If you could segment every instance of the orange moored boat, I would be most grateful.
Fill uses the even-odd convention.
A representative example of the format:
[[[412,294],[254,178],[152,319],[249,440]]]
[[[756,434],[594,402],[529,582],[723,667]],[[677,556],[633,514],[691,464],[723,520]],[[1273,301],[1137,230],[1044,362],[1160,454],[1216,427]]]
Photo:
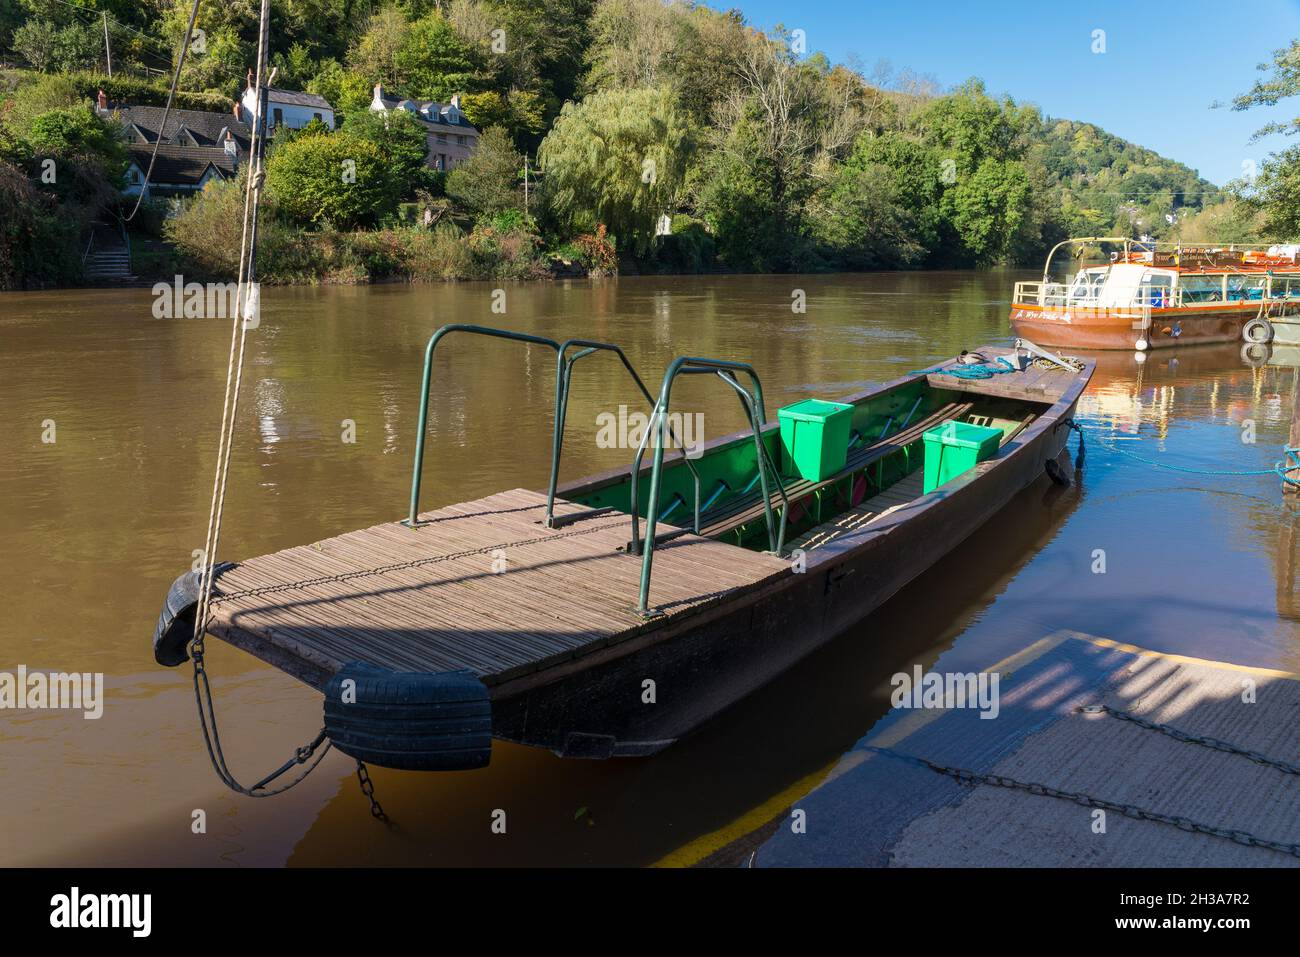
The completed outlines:
[[[1273,321],[1300,317],[1300,244],[1250,246],[1167,243],[1115,237],[1091,237],[1066,240],[1050,252],[1041,282],[1020,282],[1015,285],[1010,320],[1016,334],[1037,342],[1078,348],[1135,350],[1228,341],[1269,342],[1273,336]],[[1112,247],[1108,262],[1081,267],[1069,283],[1051,281],[1052,256],[1068,245],[1081,260],[1090,248]]]

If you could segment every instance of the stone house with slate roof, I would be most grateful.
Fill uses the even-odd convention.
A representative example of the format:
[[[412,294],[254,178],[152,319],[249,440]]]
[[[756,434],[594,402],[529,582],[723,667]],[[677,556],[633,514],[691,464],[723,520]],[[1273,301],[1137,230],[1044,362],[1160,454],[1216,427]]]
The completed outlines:
[[[433,101],[402,99],[387,96],[381,84],[375,84],[370,109],[379,113],[400,108],[410,113],[425,126],[427,135],[426,165],[434,169],[448,171],[468,159],[478,144],[479,130],[468,121],[460,110],[459,96],[453,96],[450,103],[444,104]]]

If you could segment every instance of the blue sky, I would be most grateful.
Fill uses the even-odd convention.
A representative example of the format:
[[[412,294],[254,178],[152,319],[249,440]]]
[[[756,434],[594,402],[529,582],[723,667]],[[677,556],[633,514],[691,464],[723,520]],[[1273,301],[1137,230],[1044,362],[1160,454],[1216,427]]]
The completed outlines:
[[[739,8],[753,26],[768,28],[779,23],[806,31],[809,51],[823,51],[836,63],[856,56],[867,73],[879,58],[936,78],[945,89],[978,75],[991,93],[1035,104],[1052,117],[1090,121],[1117,135],[1189,165],[1218,185],[1241,175],[1244,160],[1260,160],[1286,141],[1282,136],[1251,144],[1252,132],[1271,118],[1288,119],[1300,114],[1300,96],[1272,110],[1210,109],[1210,105],[1246,91],[1260,74],[1254,68],[1300,34],[1300,0],[1191,0],[1165,5],[1099,0],[1068,5],[1020,0],[758,0],[708,0],[716,9]],[[1093,30],[1105,30],[1106,53],[1092,54]]]

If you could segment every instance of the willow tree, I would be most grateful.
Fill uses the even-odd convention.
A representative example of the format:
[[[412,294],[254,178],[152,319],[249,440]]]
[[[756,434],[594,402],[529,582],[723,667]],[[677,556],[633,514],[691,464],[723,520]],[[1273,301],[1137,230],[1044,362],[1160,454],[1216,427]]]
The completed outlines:
[[[642,254],[650,248],[660,217],[672,212],[682,192],[686,169],[695,144],[688,120],[674,106],[672,94],[663,87],[599,91],[578,104],[567,103],[540,147],[539,160],[545,173],[550,210],[571,227],[591,228],[603,222],[621,245]]]

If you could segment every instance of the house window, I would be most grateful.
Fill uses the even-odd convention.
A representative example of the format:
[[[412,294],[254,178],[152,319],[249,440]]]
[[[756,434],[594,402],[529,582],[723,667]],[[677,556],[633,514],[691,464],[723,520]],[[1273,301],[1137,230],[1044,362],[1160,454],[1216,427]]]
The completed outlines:
[[[281,125],[283,122],[283,112],[282,108],[277,107],[273,109],[274,125]]]
[[[437,142],[441,144],[445,144],[448,142],[447,138],[447,134],[443,133],[437,133]]]
[[[457,135],[457,145],[463,146],[467,146],[467,137],[463,135]]]

